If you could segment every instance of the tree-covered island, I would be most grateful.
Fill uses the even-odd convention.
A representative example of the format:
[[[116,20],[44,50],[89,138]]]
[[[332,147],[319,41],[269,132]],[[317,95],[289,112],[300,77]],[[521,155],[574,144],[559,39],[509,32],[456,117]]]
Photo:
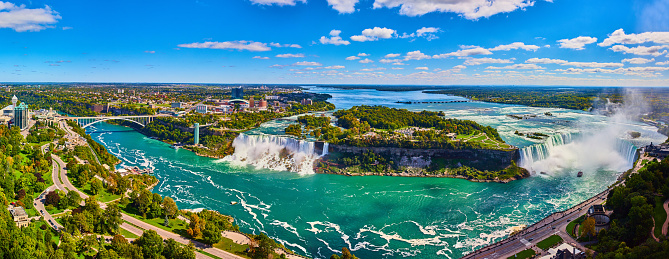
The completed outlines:
[[[409,176],[448,177],[464,178],[475,181],[494,181],[505,182],[529,176],[527,171],[517,166],[515,162],[517,148],[505,143],[494,128],[481,125],[473,121],[444,118],[443,113],[426,111],[414,112],[404,109],[391,108],[380,106],[357,106],[350,109],[337,111],[333,114],[337,126],[330,125],[330,117],[309,115],[299,117],[297,121],[304,125],[304,130],[298,131],[291,127],[290,132],[313,136],[320,141],[329,142],[329,153],[316,166],[316,172],[352,175],[386,175]]]

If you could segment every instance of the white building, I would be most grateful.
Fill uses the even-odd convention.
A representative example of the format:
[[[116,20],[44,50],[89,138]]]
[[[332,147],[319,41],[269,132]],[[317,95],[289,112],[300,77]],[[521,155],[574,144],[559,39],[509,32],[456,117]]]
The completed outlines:
[[[203,104],[200,104],[196,106],[196,111],[199,113],[207,113],[208,111],[207,106]]]

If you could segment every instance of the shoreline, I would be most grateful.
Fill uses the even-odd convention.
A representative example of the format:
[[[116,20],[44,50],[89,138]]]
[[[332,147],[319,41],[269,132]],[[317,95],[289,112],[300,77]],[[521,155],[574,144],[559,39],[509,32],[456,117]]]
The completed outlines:
[[[316,174],[320,174],[339,175],[353,177],[376,176],[404,177],[427,178],[449,178],[466,180],[471,182],[482,183],[503,183],[505,184],[513,181],[525,179],[532,176],[520,177],[514,177],[507,179],[503,180],[487,179],[474,179],[459,175],[445,174],[437,174],[415,173],[352,173],[347,172],[343,173],[332,173],[316,172]]]

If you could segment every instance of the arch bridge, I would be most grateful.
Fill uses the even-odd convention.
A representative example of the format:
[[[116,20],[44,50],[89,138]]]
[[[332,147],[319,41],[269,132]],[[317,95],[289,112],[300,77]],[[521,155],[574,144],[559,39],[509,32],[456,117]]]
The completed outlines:
[[[110,120],[122,120],[132,122],[141,126],[144,127],[151,122],[157,117],[163,117],[168,115],[142,115],[140,116],[110,116],[88,117],[63,117],[63,119],[76,121],[75,122],[83,128],[86,128],[94,124]]]

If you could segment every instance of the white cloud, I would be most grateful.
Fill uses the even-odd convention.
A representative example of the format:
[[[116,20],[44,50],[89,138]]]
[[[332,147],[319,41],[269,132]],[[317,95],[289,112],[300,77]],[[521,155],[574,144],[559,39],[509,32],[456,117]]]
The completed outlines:
[[[600,46],[609,46],[615,44],[639,44],[649,42],[657,43],[662,44],[669,44],[669,32],[646,32],[638,34],[626,34],[622,29],[618,29],[611,34],[603,42],[598,44]]]
[[[250,0],[252,3],[262,5],[277,5],[282,6],[286,5],[293,6],[298,2],[306,3],[306,0]]]
[[[458,66],[454,66],[453,69],[464,69],[467,67],[463,65],[456,65]]]
[[[563,39],[556,41],[560,43],[560,48],[566,48],[579,50],[583,50],[585,45],[587,44],[591,44],[597,42],[597,38],[595,37],[580,36],[572,39]]]
[[[442,58],[451,57],[453,56],[460,57],[478,55],[487,55],[494,54],[488,50],[487,49],[476,46],[461,46],[462,48],[466,48],[453,52],[444,54],[434,55],[433,58]]]
[[[297,44],[287,44],[273,43],[268,44],[273,47],[284,47],[299,48],[303,48],[299,45]]]
[[[624,65],[621,63],[609,63],[589,62],[567,62],[560,65],[567,66],[585,67],[594,68],[608,68],[617,67],[621,67]]]
[[[464,64],[469,66],[476,65],[491,63],[498,63],[496,64],[505,63],[514,63],[510,60],[508,59],[504,59],[484,58],[470,58],[465,61]]]
[[[403,65],[408,65],[406,64],[401,62],[397,62],[392,64],[393,65],[398,65],[396,66]]]
[[[358,2],[360,0],[327,0],[328,4],[334,9],[336,10],[340,13],[351,13],[355,12],[355,6]]]
[[[533,6],[536,0],[502,0],[490,1],[468,0],[433,0],[429,1],[423,0],[374,0],[373,8],[393,8],[400,7],[400,14],[410,16],[418,16],[433,12],[450,12],[459,14],[467,19],[474,20],[484,17],[489,17],[499,13],[508,13],[519,9],[523,10],[527,7]]]
[[[403,61],[400,59],[382,59],[380,60],[379,61],[379,62],[384,63],[395,63]]]
[[[488,50],[495,51],[502,50],[506,51],[516,49],[521,49],[529,51],[535,51],[541,47],[534,45],[526,45],[522,42],[515,42],[510,44],[504,45],[500,45],[490,49]]]
[[[268,51],[272,49],[265,43],[249,41],[227,41],[225,42],[207,42],[199,43],[179,44],[178,47],[185,48],[197,48],[204,49],[202,48],[211,49],[234,49],[238,50],[259,51]]]
[[[501,67],[490,66],[485,69],[499,70],[518,69],[545,69],[544,67],[538,66],[535,64],[516,64],[512,65]]]
[[[400,54],[391,53],[384,56],[386,58],[393,58],[398,57],[402,54]]]
[[[419,70],[427,70],[430,68],[426,67],[417,67],[414,69]]]
[[[594,68],[615,67],[621,67],[624,65],[621,63],[610,63],[588,62],[571,62],[564,60],[557,59],[541,58],[532,58],[525,61],[525,63],[536,64],[559,64],[565,66],[588,67]]]
[[[430,59],[431,57],[422,53],[421,51],[417,50],[416,51],[408,52],[404,58],[404,60],[415,60]]]
[[[656,62],[655,65],[663,66],[665,65],[669,65],[669,61],[664,61],[666,62]]]
[[[148,51],[144,51],[144,53],[153,54],[155,54],[155,51],[150,51],[146,50]]]
[[[371,55],[370,54],[364,53],[360,53],[356,56],[362,57],[366,57]]]
[[[627,63],[625,62],[632,64],[643,64],[653,62],[655,61],[654,58],[650,59],[640,58],[630,58],[628,59],[624,59],[620,62],[625,63]]]
[[[440,38],[434,34],[441,31],[441,29],[440,28],[434,27],[423,27],[419,29],[414,33],[408,34],[406,33],[402,33],[404,34],[398,37],[403,38],[424,37],[429,41]]]
[[[306,61],[302,61],[300,62],[295,63],[292,65],[299,66],[322,66],[322,64],[317,62],[310,62]]]
[[[667,53],[667,50],[662,51],[660,50],[665,49],[669,48],[669,45],[657,46],[653,46],[649,47],[641,46],[630,48],[626,46],[622,45],[615,45],[609,48],[615,52],[624,52],[628,54],[640,55],[644,55],[659,56],[664,54]]]
[[[397,70],[402,70],[405,68],[399,67],[393,67],[390,69]]]
[[[382,67],[381,67],[378,67],[374,68],[366,68],[359,70],[362,71],[368,72],[377,71],[383,71],[387,69]]]
[[[386,39],[391,38],[396,35],[396,31],[391,29],[385,28],[375,27],[371,29],[366,29],[362,31],[362,35],[355,35],[350,37],[351,40],[356,41],[362,42],[369,41],[375,41],[379,39]]]
[[[331,30],[329,38],[324,36],[323,35],[320,39],[321,44],[343,45],[348,45],[351,43],[350,42],[346,40],[342,40],[342,38],[338,35],[342,32],[339,30]]]
[[[561,64],[568,63],[568,61],[558,59],[542,58],[531,58],[527,60],[526,59],[525,63],[545,64]]]
[[[361,58],[357,56],[356,56],[350,56],[345,59],[347,60],[357,60]]]
[[[26,5],[16,5],[12,3],[0,1],[0,28],[7,28],[12,29],[18,32],[33,31],[39,31],[47,28],[51,28],[53,24],[57,23],[61,17],[58,12],[52,10],[48,5],[43,8],[29,9],[24,6]]]
[[[359,61],[359,63],[368,64],[366,63],[371,63],[375,62],[367,58],[364,59]]]
[[[328,66],[324,68],[326,69],[344,69],[345,67],[346,66],[336,65],[334,66]]]
[[[258,56],[254,56],[253,59],[258,59],[267,60],[271,58],[268,57]]]
[[[304,54],[279,54],[275,56],[278,58],[300,58],[304,57]]]

